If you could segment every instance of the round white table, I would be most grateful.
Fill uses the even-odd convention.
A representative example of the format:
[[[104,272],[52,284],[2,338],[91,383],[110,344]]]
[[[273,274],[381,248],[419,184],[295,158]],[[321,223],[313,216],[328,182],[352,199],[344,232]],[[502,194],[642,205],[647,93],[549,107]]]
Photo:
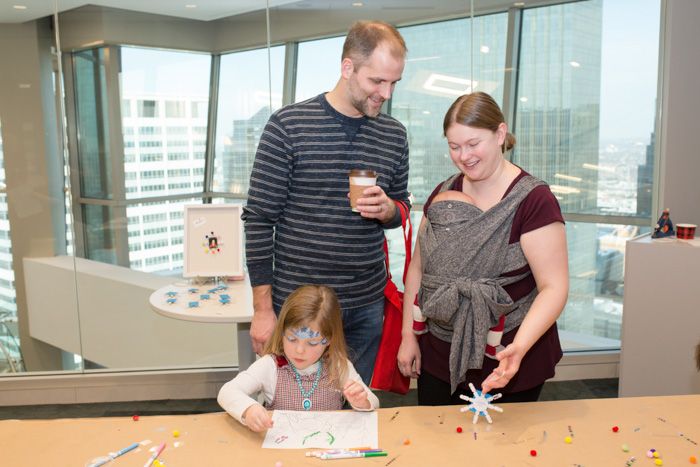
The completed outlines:
[[[252,290],[247,275],[243,280],[214,283],[210,282],[199,284],[184,279],[160,288],[153,292],[148,299],[153,310],[162,315],[176,319],[199,322],[237,323],[237,342],[239,366],[239,370],[244,370],[255,361],[255,354],[252,350],[252,346],[249,332],[253,314]]]

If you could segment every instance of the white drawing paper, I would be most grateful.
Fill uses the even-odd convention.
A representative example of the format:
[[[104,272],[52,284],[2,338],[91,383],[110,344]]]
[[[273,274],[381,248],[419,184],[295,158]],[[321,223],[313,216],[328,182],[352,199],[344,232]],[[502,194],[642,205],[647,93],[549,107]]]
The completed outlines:
[[[275,410],[272,417],[273,427],[267,431],[262,447],[272,449],[303,449],[316,448],[325,449],[329,448],[378,447],[378,420],[376,412],[359,412],[350,410],[340,411],[314,411],[308,412]]]

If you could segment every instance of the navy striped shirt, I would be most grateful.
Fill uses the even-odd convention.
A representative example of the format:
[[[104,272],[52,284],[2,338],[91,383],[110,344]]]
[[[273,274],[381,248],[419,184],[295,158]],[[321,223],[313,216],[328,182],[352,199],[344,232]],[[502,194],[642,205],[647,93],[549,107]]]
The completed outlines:
[[[377,183],[390,198],[408,203],[407,189],[409,162],[407,133],[403,125],[389,115],[381,114],[375,118],[352,118],[335,111],[323,95],[282,108],[271,116],[260,139],[251,176],[247,203],[242,216],[245,225],[247,266],[252,286],[272,284],[273,306],[278,312],[285,298],[301,284],[322,284],[334,288],[344,309],[362,307],[382,299],[386,278],[383,248],[383,229],[400,226],[400,216],[386,224],[364,218],[351,210],[348,197],[348,174],[351,169],[371,169],[378,174]]]

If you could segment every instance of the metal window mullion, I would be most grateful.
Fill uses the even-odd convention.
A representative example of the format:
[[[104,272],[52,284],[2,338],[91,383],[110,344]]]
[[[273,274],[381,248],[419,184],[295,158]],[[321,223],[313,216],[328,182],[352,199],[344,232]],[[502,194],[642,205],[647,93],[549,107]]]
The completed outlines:
[[[205,165],[203,185],[203,192],[210,192],[213,188],[215,160],[216,155],[215,152],[217,132],[216,131],[218,108],[218,101],[220,81],[220,68],[221,54],[213,54],[211,58],[210,83],[210,92],[208,109],[207,128],[207,138],[205,150]],[[203,199],[203,203],[211,203],[212,199],[206,195]]]
[[[562,213],[566,222],[572,222],[609,224],[630,225],[645,226],[649,226],[649,217],[632,216],[612,215],[580,214],[581,213]]]
[[[506,51],[504,75],[503,112],[506,122],[511,132],[514,132],[515,126],[515,117],[518,79],[520,54],[520,43],[522,27],[522,10],[519,8],[510,8],[508,11],[508,18]]]
[[[282,104],[284,106],[291,104],[295,101],[296,87],[296,78],[298,62],[298,41],[285,43],[285,61],[284,66]],[[272,93],[272,89],[270,89],[270,93]]]
[[[651,216],[648,220],[648,225],[654,225],[655,214],[660,211],[665,203],[664,192],[666,175],[665,170],[665,164],[662,163],[661,152],[664,124],[663,125],[664,86],[666,78],[664,71],[666,67],[667,56],[666,49],[666,33],[668,9],[668,3],[662,1],[660,7],[659,53],[657,69],[657,95],[655,109],[654,131],[655,133],[652,184],[653,189],[652,194]]]
[[[75,59],[75,53],[61,55],[64,62],[63,71],[67,133],[68,156],[70,183],[71,204],[73,227],[74,256],[83,258],[87,257],[86,248],[84,225],[80,190],[79,153],[77,134],[78,128],[76,107],[77,105],[75,89],[75,71],[74,67]]]
[[[115,249],[117,264],[126,267],[130,267],[128,241],[128,226],[125,202],[126,198],[124,164],[124,150],[121,113],[121,101],[119,81],[119,74],[121,63],[120,46],[107,46],[105,50],[105,81],[108,121],[109,149],[111,169],[112,198],[115,202],[112,206],[110,219],[112,230],[114,234]]]

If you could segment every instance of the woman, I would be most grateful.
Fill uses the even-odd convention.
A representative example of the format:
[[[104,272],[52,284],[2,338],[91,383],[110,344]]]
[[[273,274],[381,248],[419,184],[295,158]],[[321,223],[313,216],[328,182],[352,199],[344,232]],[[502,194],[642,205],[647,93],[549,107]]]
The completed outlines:
[[[505,159],[504,154],[515,145],[515,137],[509,133],[501,110],[489,95],[479,92],[459,97],[448,110],[443,126],[451,158],[460,173],[438,185],[426,203],[415,249],[406,280],[402,340],[397,359],[401,373],[418,379],[418,400],[421,405],[462,404],[459,394],[470,394],[468,383],[480,385],[484,393],[499,388],[505,402],[537,400],[545,380],[554,376],[554,368],[562,355],[555,322],[564,307],[568,293],[568,264],[564,223],[558,203],[546,184]],[[418,339],[413,332],[413,304],[416,296],[430,331]],[[453,189],[471,198],[446,197],[439,195]]]

